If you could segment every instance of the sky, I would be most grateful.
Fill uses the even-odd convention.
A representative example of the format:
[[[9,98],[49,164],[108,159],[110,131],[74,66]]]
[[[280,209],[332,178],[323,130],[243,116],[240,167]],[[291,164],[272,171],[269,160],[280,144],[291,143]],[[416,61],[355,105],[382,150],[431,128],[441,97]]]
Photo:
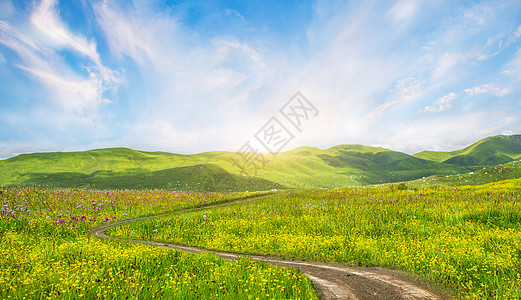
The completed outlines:
[[[280,109],[298,92],[317,110],[297,128],[283,123],[293,135],[282,151],[305,145],[326,148],[341,144],[360,144],[384,147],[412,154],[424,150],[452,150],[462,148],[486,136],[521,133],[521,0],[483,1],[433,1],[411,0],[389,1],[189,1],[145,0],[141,1],[93,0],[0,0],[0,159],[31,152],[80,150],[113,147],[126,147],[142,150],[194,153],[219,150],[236,151],[249,141],[274,118],[286,123]]]

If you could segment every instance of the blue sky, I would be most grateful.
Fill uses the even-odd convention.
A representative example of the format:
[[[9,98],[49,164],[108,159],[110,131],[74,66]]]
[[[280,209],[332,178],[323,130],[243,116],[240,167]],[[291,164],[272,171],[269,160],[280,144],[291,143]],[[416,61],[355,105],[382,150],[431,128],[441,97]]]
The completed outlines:
[[[118,1],[0,0],[0,158],[28,152],[77,150],[121,146],[137,149],[192,153],[215,150],[237,150],[259,130],[298,90],[318,109],[319,114],[304,125],[286,149],[308,145],[322,148],[353,143],[382,146],[410,153],[422,150],[448,150],[460,148],[488,135],[521,133],[521,1],[251,1]]]

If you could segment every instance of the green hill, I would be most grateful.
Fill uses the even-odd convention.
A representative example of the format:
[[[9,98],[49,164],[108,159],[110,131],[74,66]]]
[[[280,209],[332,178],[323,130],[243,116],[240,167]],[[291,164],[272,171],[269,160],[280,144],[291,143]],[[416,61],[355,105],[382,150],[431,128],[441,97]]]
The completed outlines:
[[[248,191],[288,188],[330,188],[407,181],[435,175],[447,175],[465,174],[483,167],[512,161],[521,158],[521,136],[495,136],[480,141],[464,149],[451,152],[440,152],[426,151],[411,155],[383,148],[358,145],[340,145],[325,150],[312,147],[302,147],[273,155],[263,155],[252,161],[244,160],[238,153],[222,151],[185,155],[162,152],[146,152],[123,148],[114,148],[85,151],[24,154],[0,161],[0,185],[6,186],[21,185],[43,185],[65,187],[89,187],[103,189],[134,189],[153,188],[198,191]]]
[[[260,178],[229,173],[223,168],[207,161],[223,162],[223,156],[227,157],[232,155],[224,152],[205,153],[194,155],[182,155],[163,152],[145,152],[122,148],[111,148],[76,152],[62,152],[23,154],[0,162],[0,185],[8,186],[13,185],[44,185],[60,187],[89,187],[101,189],[143,189],[148,188],[202,191],[211,191],[228,192],[240,190],[265,190],[284,187],[282,185]]]
[[[506,163],[514,160],[521,159],[521,135],[515,135],[507,136],[499,135],[497,136],[489,137],[479,141],[461,150],[449,152],[424,151],[413,155],[415,157],[438,162],[460,166],[473,167],[483,167],[496,165]]]

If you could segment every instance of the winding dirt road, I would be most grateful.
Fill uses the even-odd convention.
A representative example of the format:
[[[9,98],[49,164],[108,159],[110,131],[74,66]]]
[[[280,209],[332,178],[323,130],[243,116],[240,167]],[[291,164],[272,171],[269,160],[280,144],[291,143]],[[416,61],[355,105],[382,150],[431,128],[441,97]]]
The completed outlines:
[[[165,248],[194,253],[211,252],[224,259],[234,260],[243,257],[249,257],[253,259],[284,267],[300,269],[314,284],[322,299],[444,299],[450,299],[450,297],[438,291],[434,291],[410,279],[405,273],[378,267],[361,267],[348,265],[306,261],[288,260],[272,257],[224,252],[154,241],[122,239],[123,241],[148,244]],[[186,209],[174,212],[117,222],[92,229],[91,234],[96,237],[114,239],[106,234],[107,229],[131,222],[137,222],[142,220],[176,214],[180,214],[203,209],[208,209],[213,207],[233,205],[239,202],[245,202],[259,199],[266,195],[257,195],[223,203],[211,204],[206,206]]]

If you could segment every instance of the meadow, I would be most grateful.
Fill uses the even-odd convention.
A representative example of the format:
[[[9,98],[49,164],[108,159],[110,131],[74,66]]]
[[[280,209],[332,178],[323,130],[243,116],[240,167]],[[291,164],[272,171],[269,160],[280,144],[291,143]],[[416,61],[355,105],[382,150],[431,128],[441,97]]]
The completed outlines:
[[[517,160],[511,162],[494,166],[480,168],[479,170],[460,174],[450,175],[437,175],[411,181],[404,183],[409,187],[419,188],[424,187],[449,186],[474,185],[481,185],[486,183],[502,181],[503,180],[521,178],[521,160]]]
[[[316,293],[310,281],[299,271],[281,268],[243,258],[237,261],[225,261],[212,254],[189,254],[145,245],[92,238],[89,233],[91,228],[121,220],[174,211],[185,208],[202,206],[220,202],[225,202],[253,195],[252,193],[184,193],[153,190],[137,191],[108,191],[67,189],[9,188],[0,191],[0,299],[149,299],[156,298],[179,299],[316,299]]]
[[[430,282],[448,288],[459,298],[492,299],[521,299],[521,178],[474,186],[421,188],[413,190],[398,189],[394,185],[389,188],[356,188],[345,190],[284,191],[263,200],[224,207],[200,210],[188,213],[132,223],[114,228],[110,234],[116,237],[162,241],[226,251],[278,256],[279,257],[395,268],[418,274]]]

